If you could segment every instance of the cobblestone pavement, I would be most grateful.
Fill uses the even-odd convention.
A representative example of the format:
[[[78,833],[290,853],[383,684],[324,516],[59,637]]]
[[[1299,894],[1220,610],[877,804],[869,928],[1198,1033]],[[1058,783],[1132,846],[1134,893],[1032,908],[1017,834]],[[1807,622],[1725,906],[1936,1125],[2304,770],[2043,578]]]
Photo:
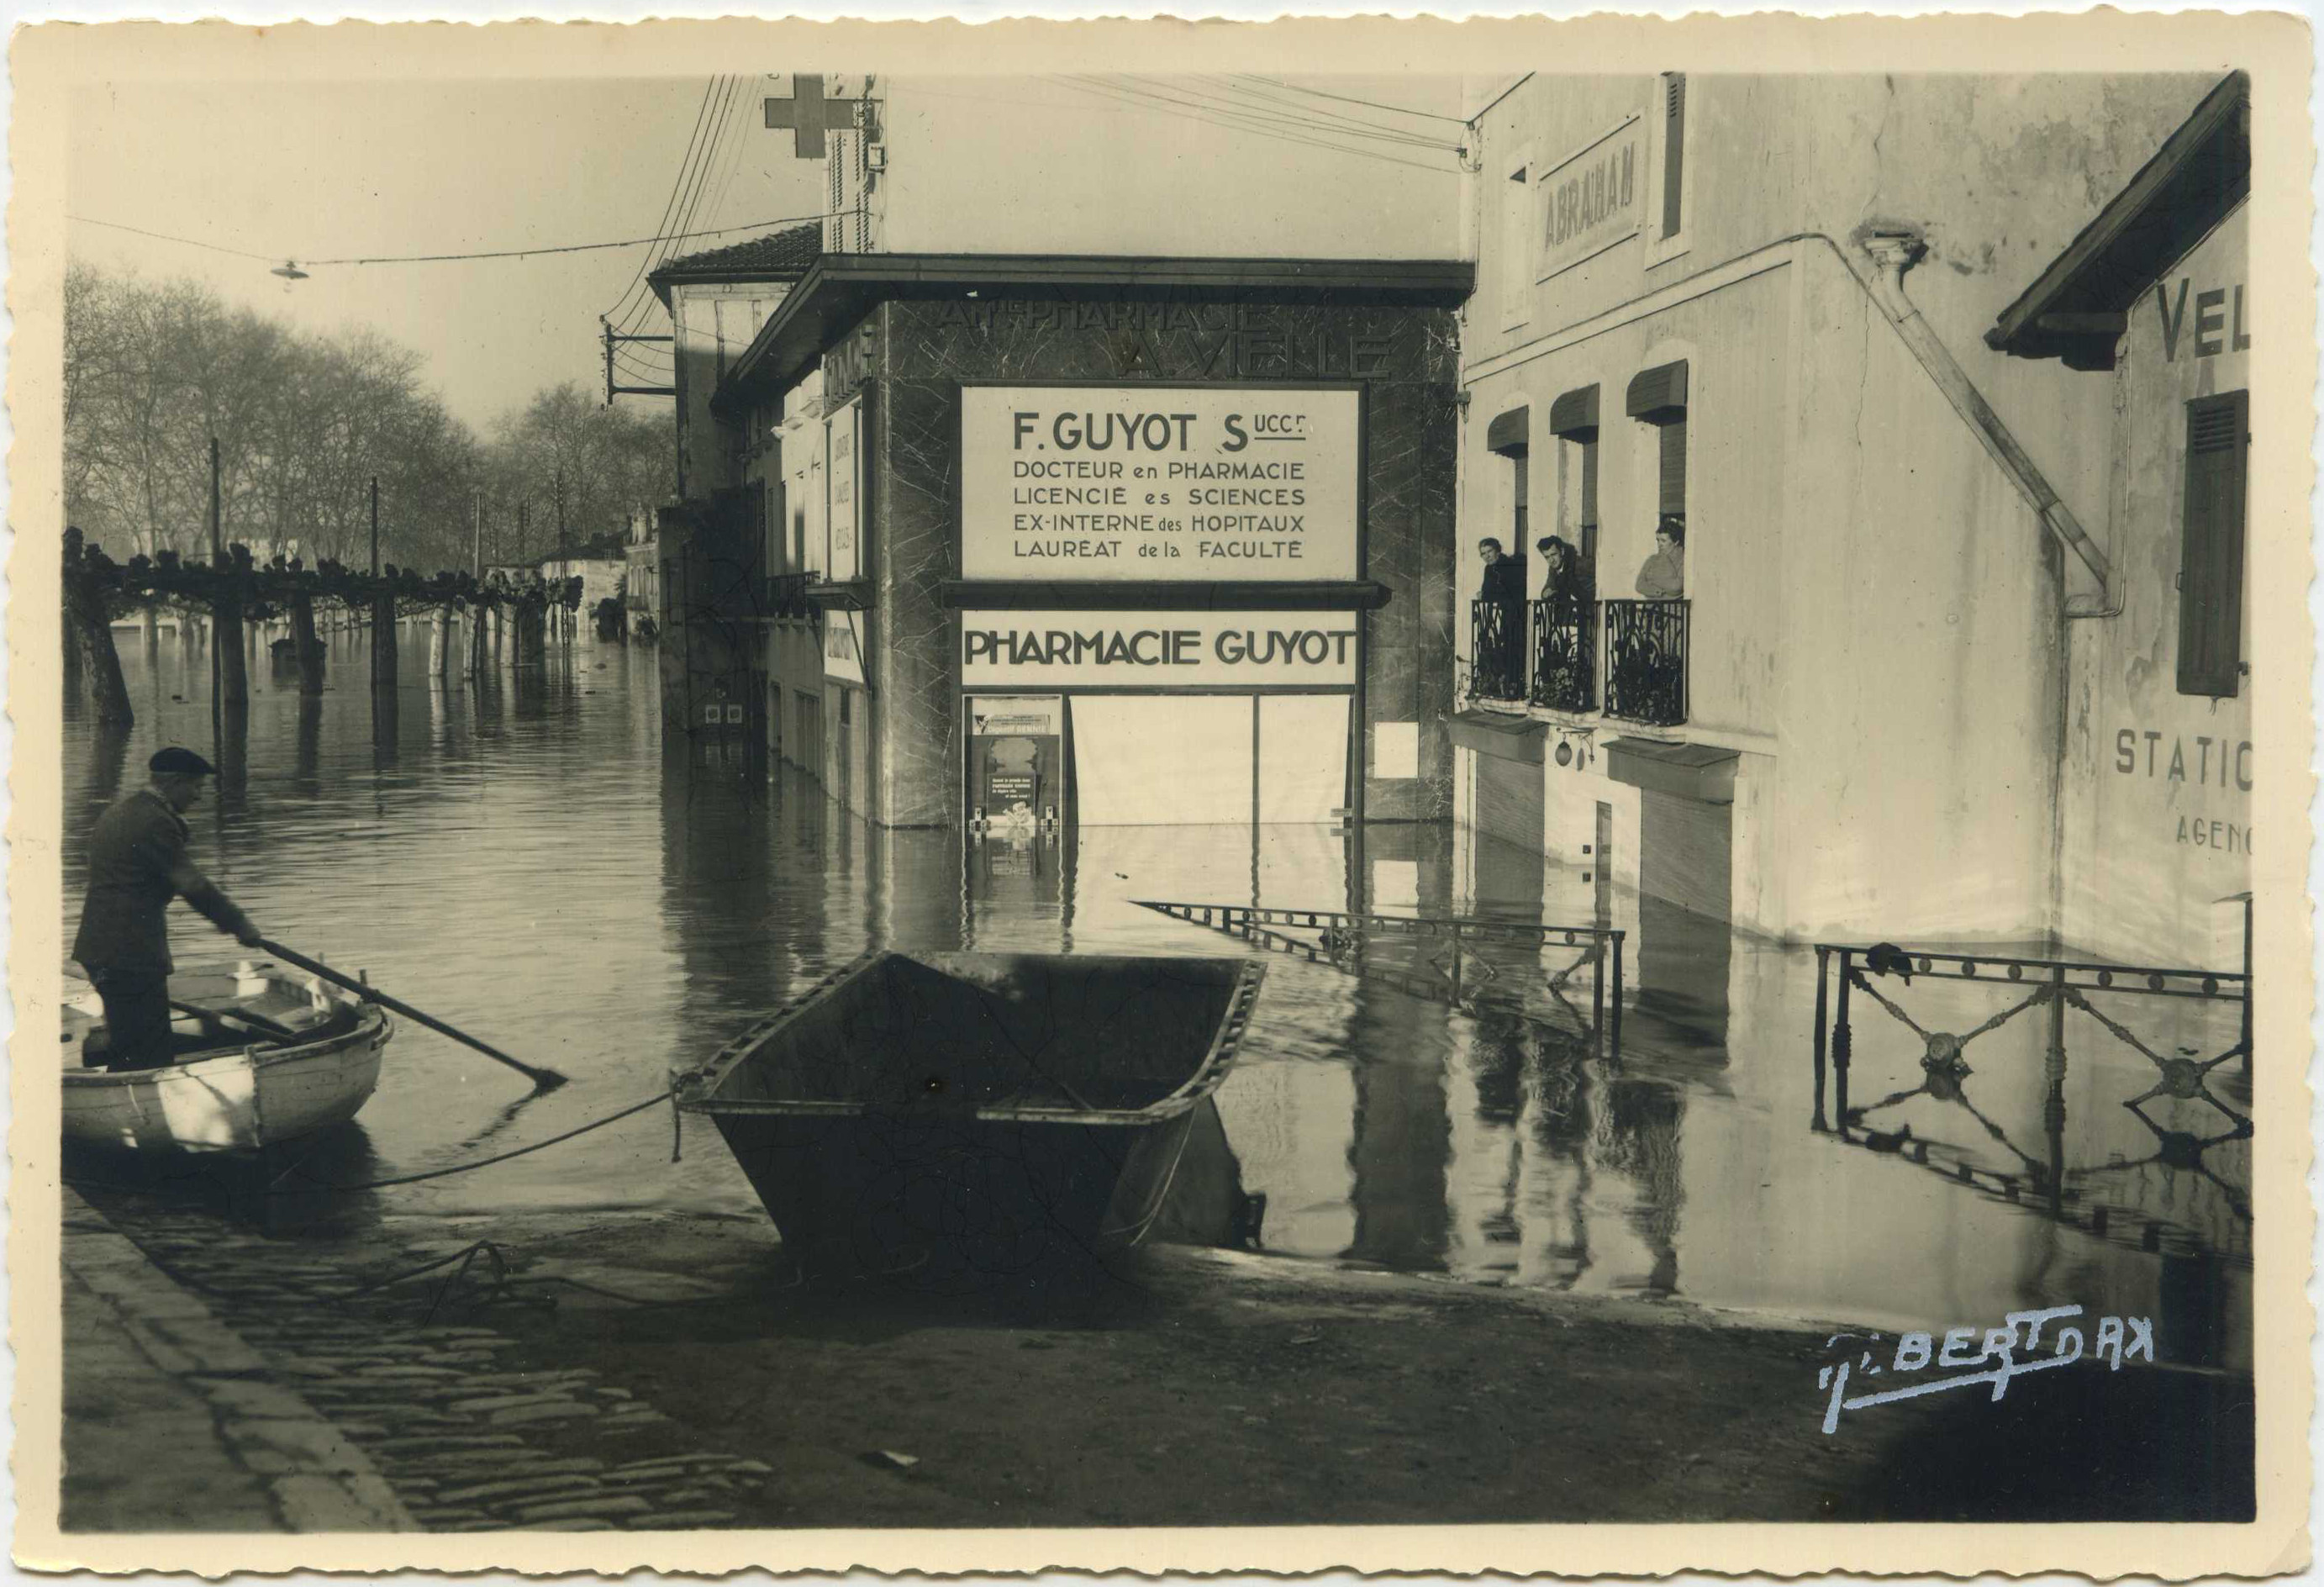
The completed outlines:
[[[340,1516],[337,1529],[401,1527],[438,1531],[664,1529],[744,1525],[766,1505],[771,1468],[762,1462],[687,1447],[686,1433],[659,1411],[593,1370],[528,1370],[523,1342],[473,1319],[526,1293],[476,1281],[491,1260],[457,1264],[352,1300],[333,1301],[392,1274],[457,1253],[473,1241],[439,1240],[401,1250],[272,1239],[209,1213],[140,1203],[106,1208],[141,1252],[247,1346],[225,1389],[238,1414],[279,1424],[298,1406],[313,1411],[304,1436],[261,1453],[279,1487],[359,1464],[362,1493],[380,1507],[375,1517]]]

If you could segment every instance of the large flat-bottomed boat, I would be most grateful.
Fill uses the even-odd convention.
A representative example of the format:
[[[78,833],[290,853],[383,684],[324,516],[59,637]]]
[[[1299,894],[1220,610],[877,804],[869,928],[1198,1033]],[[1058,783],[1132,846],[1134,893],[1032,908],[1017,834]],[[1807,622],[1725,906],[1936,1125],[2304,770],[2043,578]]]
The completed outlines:
[[[798,1262],[808,1270],[918,1275],[920,1281],[975,1285],[1038,1279],[1147,1236],[1177,1174],[1196,1107],[1215,1092],[1231,1063],[1261,984],[1263,966],[1240,959],[880,952],[864,956],[747,1030],[678,1082],[681,1110],[711,1117]]]

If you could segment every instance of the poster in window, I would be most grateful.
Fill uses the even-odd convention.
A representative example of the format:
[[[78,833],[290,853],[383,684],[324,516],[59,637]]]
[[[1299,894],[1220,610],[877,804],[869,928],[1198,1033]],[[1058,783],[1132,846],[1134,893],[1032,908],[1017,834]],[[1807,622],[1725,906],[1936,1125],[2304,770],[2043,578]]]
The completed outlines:
[[[825,615],[823,635],[824,671],[826,678],[860,686],[865,685],[862,614],[842,608],[829,611]]]
[[[853,580],[860,573],[858,508],[861,492],[861,398],[853,399],[826,417],[825,422],[829,555],[827,577],[835,583]]]

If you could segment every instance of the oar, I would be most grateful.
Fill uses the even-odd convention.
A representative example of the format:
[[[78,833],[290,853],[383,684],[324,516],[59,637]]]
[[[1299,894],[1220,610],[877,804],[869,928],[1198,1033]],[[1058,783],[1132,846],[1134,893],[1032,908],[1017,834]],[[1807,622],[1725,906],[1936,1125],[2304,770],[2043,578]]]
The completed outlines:
[[[257,945],[277,957],[376,1002],[422,1025],[456,1040],[530,1078],[538,1090],[545,1092],[567,1083],[568,1077],[555,1071],[530,1066],[363,982],[349,977],[316,960],[305,956],[273,941],[261,937]]]

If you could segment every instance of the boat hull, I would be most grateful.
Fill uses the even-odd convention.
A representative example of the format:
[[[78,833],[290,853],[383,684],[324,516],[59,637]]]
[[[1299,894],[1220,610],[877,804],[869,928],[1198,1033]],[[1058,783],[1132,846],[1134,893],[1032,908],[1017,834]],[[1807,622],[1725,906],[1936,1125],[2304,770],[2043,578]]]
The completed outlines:
[[[156,1068],[129,1071],[68,1067],[62,1075],[62,1133],[68,1144],[126,1152],[252,1153],[343,1123],[355,1116],[378,1086],[383,1048],[392,1035],[393,1021],[374,1005],[363,1004],[350,1028],[302,1043],[276,1046],[256,1044]]]
[[[1240,960],[1139,960],[1073,956],[873,954],[741,1036],[679,1084],[680,1108],[711,1116],[796,1260],[808,1269],[892,1277],[917,1287],[966,1290],[1042,1284],[1088,1271],[1093,1259],[1146,1239],[1179,1170],[1194,1122],[1224,1076],[1255,1000],[1264,968]]]
[[[715,1119],[722,1136],[770,1214],[793,1259],[812,1271],[904,1278],[917,1286],[969,1289],[1040,1284],[1084,1269],[1092,1258],[1137,1244],[1154,1223],[1192,1122],[1191,1111],[1144,1124],[1064,1123],[901,1113],[867,1113],[842,1117],[761,1114]]]

